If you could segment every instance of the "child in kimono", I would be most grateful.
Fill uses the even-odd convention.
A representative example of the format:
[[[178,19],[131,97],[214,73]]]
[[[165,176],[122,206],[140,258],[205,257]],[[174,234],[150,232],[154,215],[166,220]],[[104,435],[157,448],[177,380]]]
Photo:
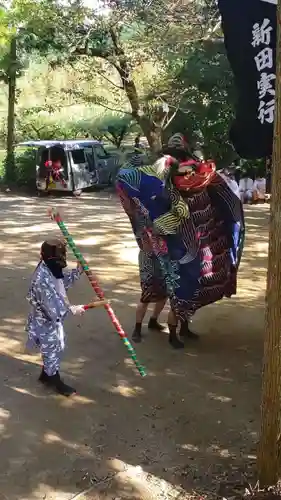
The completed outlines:
[[[63,321],[69,312],[75,315],[79,315],[83,314],[84,310],[83,306],[71,306],[67,297],[66,290],[80,277],[82,270],[79,265],[73,270],[65,270],[67,265],[66,260],[66,243],[58,239],[48,239],[42,244],[41,251],[41,260],[34,273],[27,298],[31,306],[31,311],[28,317],[27,325],[28,339],[28,345],[38,346],[41,352],[43,363],[43,367],[39,380],[59,393],[65,396],[69,396],[76,392],[75,389],[65,384],[60,377],[60,370],[61,356],[64,349],[64,336]]]

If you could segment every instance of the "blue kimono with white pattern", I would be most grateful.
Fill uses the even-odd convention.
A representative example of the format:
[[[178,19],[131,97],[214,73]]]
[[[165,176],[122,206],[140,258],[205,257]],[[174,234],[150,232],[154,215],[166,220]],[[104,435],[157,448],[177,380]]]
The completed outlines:
[[[27,347],[35,346],[39,347],[43,358],[44,368],[48,375],[54,375],[59,368],[61,354],[64,349],[64,335],[63,322],[70,310],[70,305],[66,297],[58,292],[55,278],[44,262],[41,262],[37,267],[33,275],[27,299],[31,306],[31,310],[28,317],[26,328],[28,335]],[[73,270],[63,270],[63,282],[66,291],[79,278],[81,274],[77,268]]]

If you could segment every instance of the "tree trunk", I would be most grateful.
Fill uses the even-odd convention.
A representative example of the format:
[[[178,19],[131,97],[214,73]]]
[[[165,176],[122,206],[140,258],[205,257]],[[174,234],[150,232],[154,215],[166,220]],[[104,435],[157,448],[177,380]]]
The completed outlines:
[[[141,128],[143,133],[147,139],[149,145],[151,150],[152,154],[156,155],[161,152],[162,148],[162,131],[161,127],[157,127],[153,122],[152,124],[149,118],[143,116],[137,118],[138,123]]]
[[[258,476],[262,486],[274,485],[277,481],[280,470],[280,431],[281,409],[281,45],[281,0],[278,0],[277,13],[277,50],[276,59],[277,63],[276,74],[276,97],[272,176],[272,190],[269,245],[267,287],[266,304],[265,331],[263,377],[261,411],[261,432],[258,453]]]
[[[130,103],[132,112],[132,116],[136,121],[139,125],[143,133],[147,139],[149,145],[152,153],[157,155],[161,151],[162,147],[162,130],[161,126],[157,126],[150,118],[141,112],[138,93],[134,82],[131,78],[129,69],[126,61],[122,60],[121,59],[119,68],[117,67],[122,80],[125,92]]]
[[[110,27],[110,33],[114,48],[116,57],[118,61],[118,64],[114,64],[115,68],[118,72],[121,78],[122,84],[130,104],[132,112],[132,117],[136,120],[145,136],[146,137],[152,153],[156,155],[162,150],[162,142],[161,138],[162,132],[162,128],[157,126],[151,119],[142,112],[139,97],[135,83],[133,79],[130,65],[120,42],[118,34],[114,27]]]
[[[17,51],[17,46],[16,39],[14,36],[11,41],[10,52],[10,64],[8,78],[8,105],[7,128],[6,165],[5,176],[8,183],[14,183],[16,179],[15,162],[14,150],[15,136],[15,115],[16,93],[16,73]]]
[[[152,153],[157,155],[161,151],[162,147],[162,131],[161,126],[157,127],[148,117],[141,113],[140,108],[138,95],[137,90],[133,81],[126,80],[126,83],[124,80],[124,89],[130,103],[133,117],[139,125],[143,133],[147,140],[150,147]]]

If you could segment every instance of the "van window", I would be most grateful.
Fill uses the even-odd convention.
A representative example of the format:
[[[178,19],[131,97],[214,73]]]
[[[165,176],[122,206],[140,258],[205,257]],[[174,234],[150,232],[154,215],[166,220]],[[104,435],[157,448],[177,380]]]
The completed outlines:
[[[88,163],[88,168],[90,172],[93,172],[95,169],[95,160],[94,156],[93,149],[92,147],[85,147],[84,149],[86,158]]]
[[[96,145],[98,146],[94,146],[94,149],[98,159],[107,159],[109,155],[108,154],[105,149],[100,145]]]
[[[86,163],[86,161],[85,154],[83,149],[79,149],[71,151],[72,158],[74,163],[75,164],[77,165]]]

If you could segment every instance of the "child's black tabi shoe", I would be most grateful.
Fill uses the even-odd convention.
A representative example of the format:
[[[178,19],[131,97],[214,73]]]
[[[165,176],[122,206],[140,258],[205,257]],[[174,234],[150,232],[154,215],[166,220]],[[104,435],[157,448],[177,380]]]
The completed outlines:
[[[52,376],[48,376],[44,370],[43,368],[40,376],[39,379],[40,383],[41,382],[48,387],[49,387],[53,389],[58,393],[66,397],[68,397],[76,393],[76,390],[70,386],[64,383],[60,376],[59,372]]]

